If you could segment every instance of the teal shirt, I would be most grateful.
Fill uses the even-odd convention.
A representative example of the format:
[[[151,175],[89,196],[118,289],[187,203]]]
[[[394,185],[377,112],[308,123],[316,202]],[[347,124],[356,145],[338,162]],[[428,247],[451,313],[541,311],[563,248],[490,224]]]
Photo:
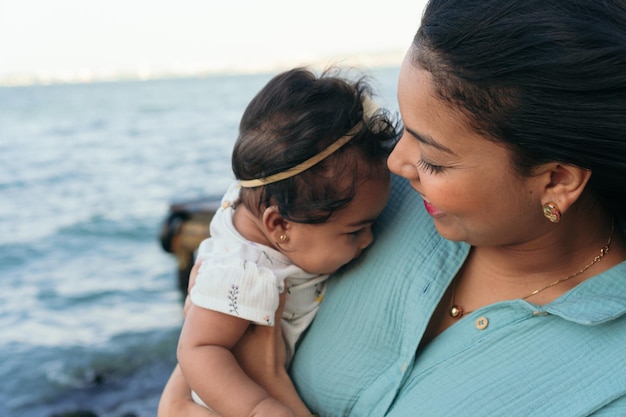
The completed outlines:
[[[402,180],[395,178],[391,199],[376,227],[376,242],[365,256],[344,271],[331,278],[321,309],[299,347],[290,370],[293,380],[305,403],[322,416],[380,417],[445,416],[626,416],[626,262],[584,282],[548,305],[538,306],[522,299],[497,303],[477,310],[464,317],[422,349],[417,349],[430,317],[449,284],[463,264],[470,247],[466,244],[447,241],[440,237],[422,206],[421,198]]]

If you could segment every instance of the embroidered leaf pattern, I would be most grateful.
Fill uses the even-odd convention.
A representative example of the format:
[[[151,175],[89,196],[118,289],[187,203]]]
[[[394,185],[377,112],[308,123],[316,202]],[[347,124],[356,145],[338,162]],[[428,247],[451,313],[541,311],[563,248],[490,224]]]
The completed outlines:
[[[261,253],[265,256],[266,260],[268,260],[271,265],[273,265],[273,261],[271,257],[264,251],[261,251]]]
[[[239,315],[238,306],[238,302],[239,286],[234,284],[232,284],[228,294],[230,312]]]

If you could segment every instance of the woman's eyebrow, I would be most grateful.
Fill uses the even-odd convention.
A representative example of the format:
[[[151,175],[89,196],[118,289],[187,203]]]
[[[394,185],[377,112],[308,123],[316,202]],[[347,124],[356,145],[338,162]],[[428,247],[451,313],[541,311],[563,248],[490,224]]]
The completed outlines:
[[[421,135],[409,128],[405,126],[405,130],[412,136],[422,143],[435,148],[452,155],[456,155],[452,150],[434,140],[431,136],[427,135]]]

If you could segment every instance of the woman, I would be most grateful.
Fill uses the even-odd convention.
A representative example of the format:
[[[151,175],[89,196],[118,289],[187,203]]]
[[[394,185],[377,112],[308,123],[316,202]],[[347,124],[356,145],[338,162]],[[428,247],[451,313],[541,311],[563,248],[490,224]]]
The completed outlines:
[[[408,180],[396,180],[388,206],[377,224],[377,243],[354,266],[330,282],[321,310],[297,351],[289,373],[308,408],[324,416],[441,416],[448,415],[483,416],[626,416],[626,240],[626,6],[623,0],[430,0],[401,70],[398,97],[405,130],[387,163],[393,172]],[[186,387],[176,382],[176,372],[166,394],[166,404],[182,398]]]

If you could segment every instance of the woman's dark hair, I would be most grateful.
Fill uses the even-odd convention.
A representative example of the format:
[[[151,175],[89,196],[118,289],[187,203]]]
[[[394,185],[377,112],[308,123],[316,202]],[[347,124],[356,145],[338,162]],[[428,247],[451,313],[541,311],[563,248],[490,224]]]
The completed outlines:
[[[232,155],[232,168],[237,179],[246,180],[266,177],[289,169],[314,156],[358,126],[356,133],[349,142],[318,164],[293,177],[255,188],[241,188],[240,201],[255,214],[260,214],[265,207],[276,205],[281,215],[289,220],[302,223],[323,223],[336,211],[344,207],[355,197],[357,185],[363,181],[388,177],[386,159],[390,149],[389,143],[397,137],[396,126],[385,111],[380,110],[371,118],[364,122],[363,99],[372,95],[371,89],[364,76],[352,82],[338,76],[339,70],[326,70],[318,78],[312,71],[298,68],[277,75],[254,97],[247,107],[240,122],[239,133]]]
[[[440,97],[462,110],[474,129],[492,139],[506,143],[511,149],[517,169],[523,175],[530,175],[533,167],[545,162],[558,161],[591,170],[589,188],[614,214],[623,217],[626,213],[626,2],[622,0],[430,0],[425,9],[421,26],[415,37],[412,51],[414,63],[432,73],[435,86]]]

